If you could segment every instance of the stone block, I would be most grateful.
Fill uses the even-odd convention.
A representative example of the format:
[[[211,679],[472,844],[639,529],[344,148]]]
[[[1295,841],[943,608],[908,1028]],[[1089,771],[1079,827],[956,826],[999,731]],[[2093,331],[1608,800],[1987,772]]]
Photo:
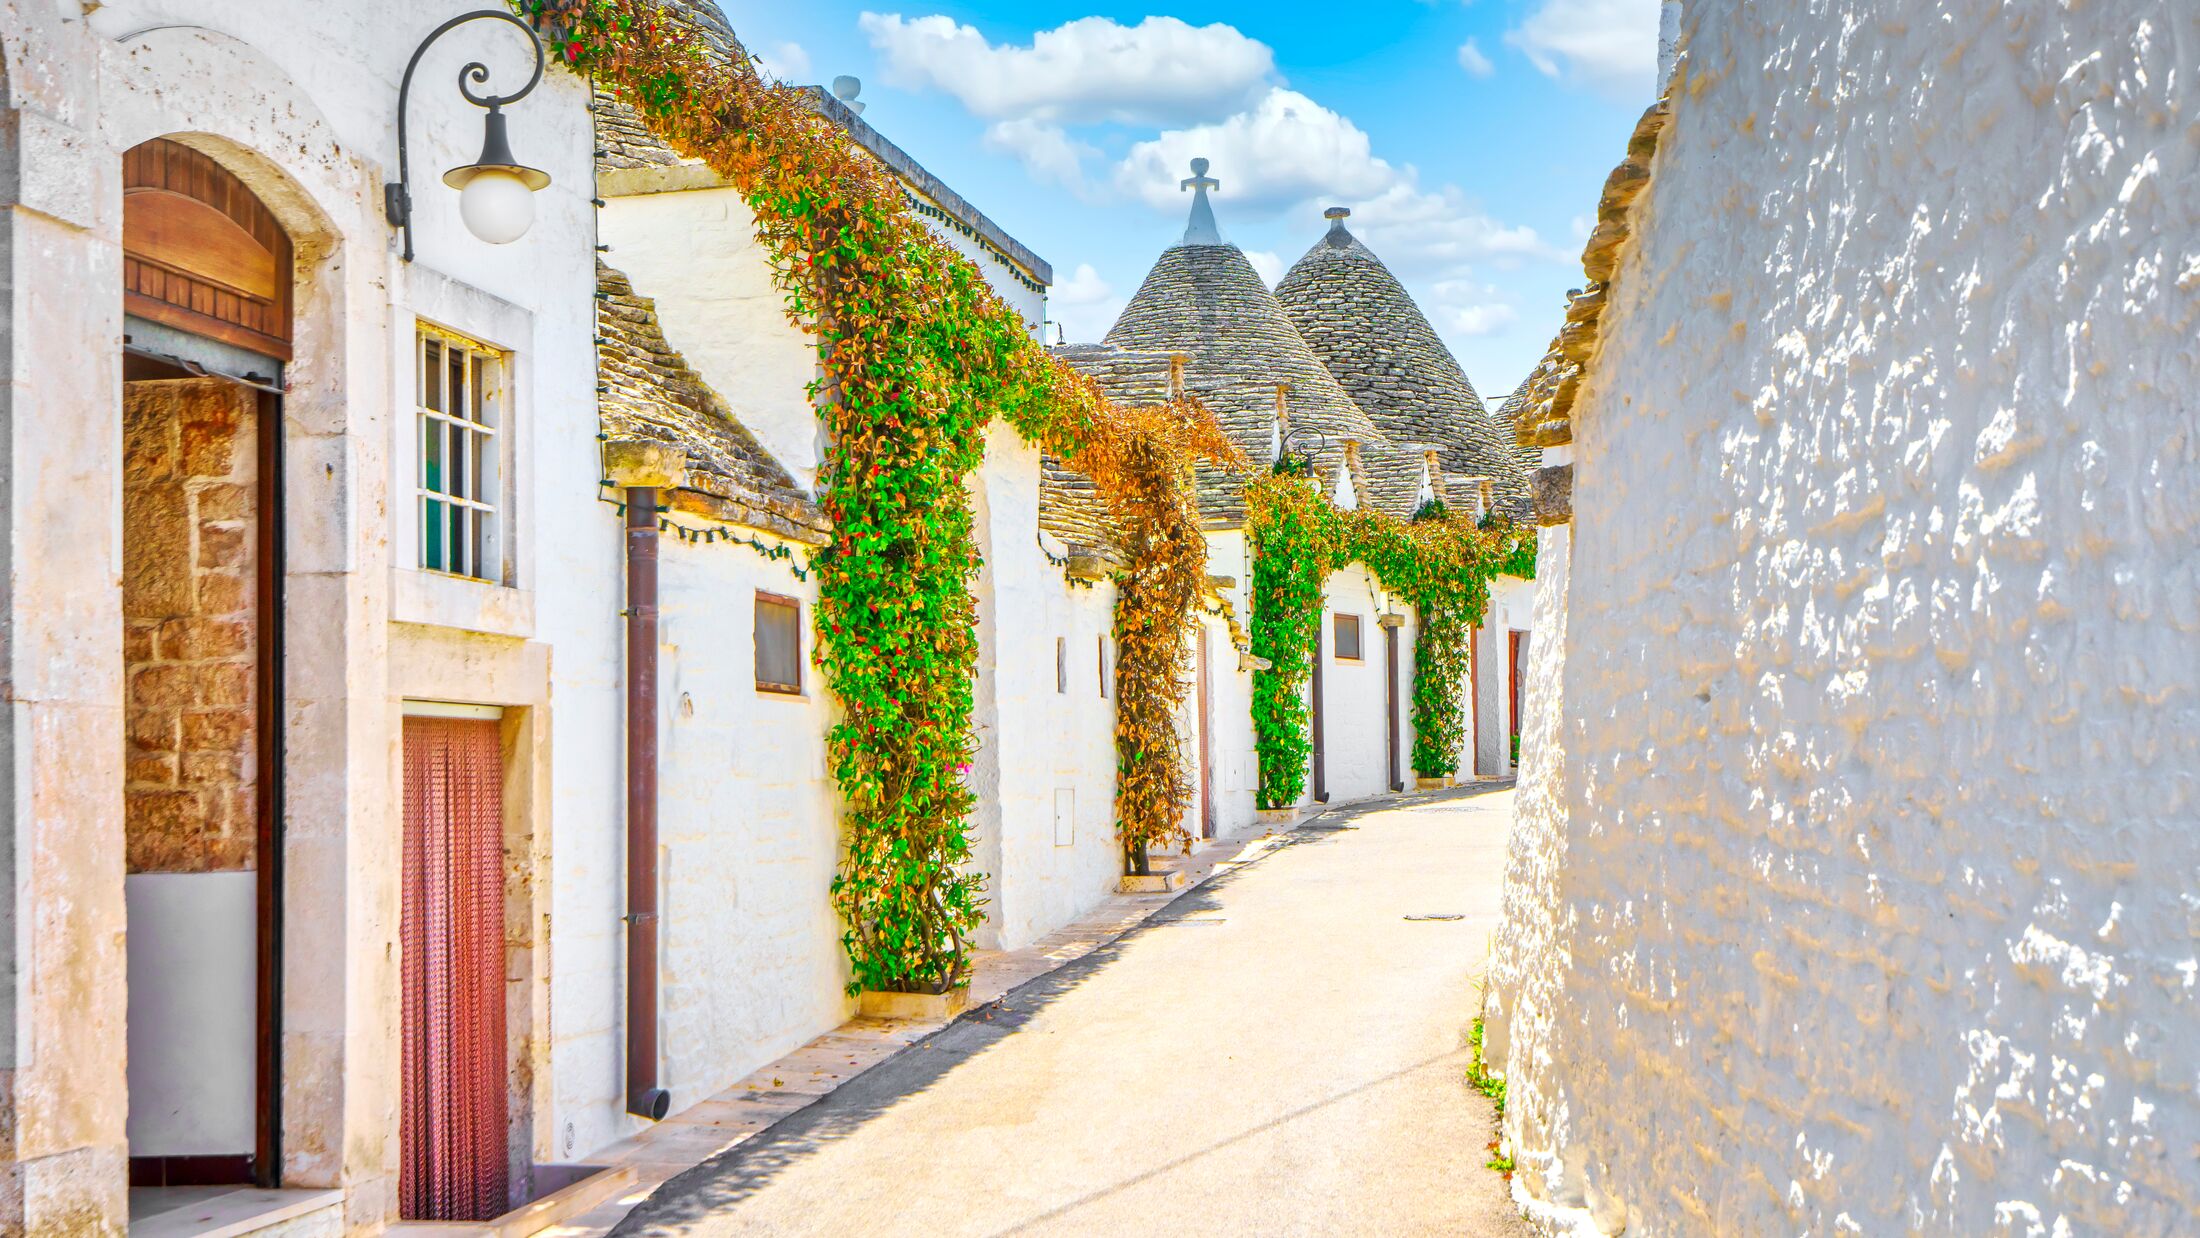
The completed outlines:
[[[212,706],[248,705],[252,700],[253,666],[242,664],[217,664],[196,669],[199,677],[201,692],[200,703]]]
[[[639,487],[676,488],[686,484],[686,452],[674,444],[643,440],[618,440],[605,443],[603,449],[605,476],[614,485],[624,488]]]
[[[197,600],[199,611],[211,615],[237,614],[246,611],[252,602],[253,591],[246,574],[236,570],[199,571],[196,582]]]
[[[244,774],[242,757],[232,752],[197,751],[181,754],[180,779],[186,786],[231,786],[240,781]]]
[[[247,520],[255,511],[253,487],[232,483],[219,483],[202,487],[195,492],[197,518],[203,521],[218,520]]]
[[[196,566],[203,569],[240,569],[248,566],[249,536],[247,529],[240,524],[225,523],[202,523],[199,527],[199,545]]]
[[[178,666],[157,665],[139,668],[132,672],[129,682],[130,704],[146,709],[174,709],[198,703],[198,695],[201,690],[201,677],[194,669]]]
[[[193,662],[239,658],[251,651],[253,645],[251,625],[239,620],[215,618],[179,618],[162,623],[159,643],[162,656],[167,659]]]
[[[1537,469],[1531,476],[1531,492],[1538,525],[1546,527],[1571,523],[1571,493],[1573,481],[1573,465],[1567,464]]]
[[[194,751],[240,751],[250,744],[255,728],[253,713],[243,708],[217,709],[187,711],[181,717],[181,739],[183,749]]]
[[[178,747],[178,730],[176,714],[172,710],[158,709],[133,709],[127,714],[126,731],[130,747],[134,750],[145,752],[175,752]]]

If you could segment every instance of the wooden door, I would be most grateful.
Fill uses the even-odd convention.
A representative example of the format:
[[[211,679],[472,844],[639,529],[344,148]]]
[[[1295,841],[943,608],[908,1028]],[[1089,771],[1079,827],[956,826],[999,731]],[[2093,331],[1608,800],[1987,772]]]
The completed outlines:
[[[508,1207],[507,1092],[505,1020],[504,902],[499,722],[472,718],[407,717],[404,723],[404,866],[401,934],[403,1002],[400,1203],[404,1220],[480,1220],[498,1216]]]
[[[1508,670],[1510,750],[1508,754],[1508,764],[1516,764],[1519,740],[1522,731],[1521,708],[1522,689],[1527,633],[1519,630],[1510,630],[1508,646]]]

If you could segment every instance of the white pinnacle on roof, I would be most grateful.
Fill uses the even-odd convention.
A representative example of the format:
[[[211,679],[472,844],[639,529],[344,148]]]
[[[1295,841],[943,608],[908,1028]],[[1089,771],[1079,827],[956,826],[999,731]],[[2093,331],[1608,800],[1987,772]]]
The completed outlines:
[[[1223,244],[1208,195],[1209,189],[1219,189],[1220,181],[1207,175],[1210,164],[1205,157],[1194,157],[1189,164],[1194,176],[1180,181],[1180,189],[1193,189],[1195,196],[1181,243],[1188,245],[1219,245]]]

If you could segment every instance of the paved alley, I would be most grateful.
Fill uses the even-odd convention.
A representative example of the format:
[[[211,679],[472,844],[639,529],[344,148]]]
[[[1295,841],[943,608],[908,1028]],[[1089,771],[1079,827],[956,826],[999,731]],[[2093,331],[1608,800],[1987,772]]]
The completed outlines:
[[[1468,789],[1324,815],[1276,849],[1193,890],[1117,942],[1017,990],[663,1188],[619,1228],[620,1235],[843,1234],[1524,1234],[1496,1174],[1484,1168],[1490,1108],[1463,1083],[1477,978],[1495,921],[1512,792]]]

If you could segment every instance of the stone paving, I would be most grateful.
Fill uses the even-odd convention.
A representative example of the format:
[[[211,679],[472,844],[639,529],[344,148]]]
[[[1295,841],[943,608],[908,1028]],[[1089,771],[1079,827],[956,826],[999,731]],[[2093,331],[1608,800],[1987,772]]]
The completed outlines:
[[[588,1158],[589,1163],[634,1167],[636,1185],[587,1213],[539,1232],[542,1238],[601,1238],[663,1183],[736,1146],[834,1092],[838,1087],[947,1027],[949,1020],[904,1021],[857,1017],[754,1072],[726,1090]],[[1023,984],[1078,960],[1112,942],[1212,876],[1256,859],[1287,836],[1270,830],[1232,839],[1211,840],[1191,856],[1160,861],[1158,871],[1183,871],[1187,887],[1167,894],[1113,895],[1085,917],[1019,950],[978,952],[969,996],[972,1014]]]
[[[688,1138],[663,1128],[629,1150],[662,1185],[616,1227],[622,1238],[775,1234],[1417,1234],[1521,1235],[1526,1231],[1499,1176],[1483,1167],[1493,1130],[1489,1105],[1465,1086],[1466,1028],[1479,1005],[1477,980],[1497,909],[1512,795],[1487,785],[1337,808],[1291,831],[1193,865],[1204,881],[1178,895],[1115,899],[1097,915],[1028,952],[985,960],[971,1011],[948,1026],[842,1029],[758,1075],[754,1093],[730,1099],[722,1125]],[[690,1154],[714,1142],[728,1149],[667,1181],[677,1162],[649,1162],[651,1142]]]

